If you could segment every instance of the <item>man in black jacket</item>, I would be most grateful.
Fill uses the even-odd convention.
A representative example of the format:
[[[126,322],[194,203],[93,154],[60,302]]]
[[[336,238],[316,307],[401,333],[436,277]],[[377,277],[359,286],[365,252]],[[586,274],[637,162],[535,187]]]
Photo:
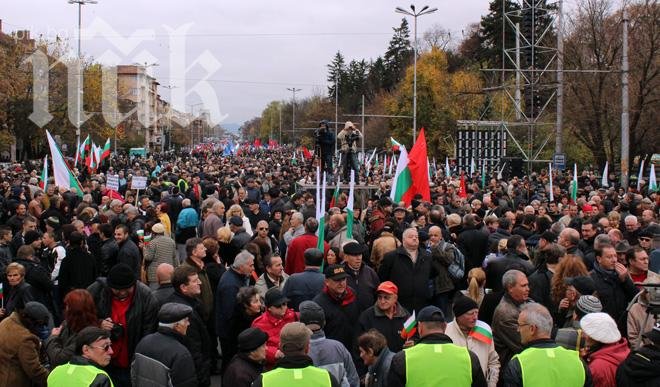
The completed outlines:
[[[156,328],[158,307],[149,287],[139,282],[132,268],[125,264],[119,263],[112,268],[108,274],[107,278],[98,278],[87,290],[91,293],[97,308],[97,317],[101,320],[101,328],[110,331],[115,355],[109,367],[108,372],[116,385],[129,385],[130,375],[130,365],[134,355],[137,344],[144,336],[154,332]]]
[[[189,306],[177,303],[165,303],[158,312],[159,327],[157,332],[146,336],[139,342],[136,348],[135,360],[131,367],[131,379],[134,387],[151,383],[165,386],[169,380],[173,386],[182,387],[191,387],[198,386],[195,365],[190,352],[185,345],[185,337],[190,324],[189,320],[194,310]]]
[[[424,380],[428,385],[487,386],[477,355],[466,348],[454,345],[451,339],[444,332],[447,324],[442,310],[434,306],[427,306],[420,311],[417,320],[417,327],[420,339],[415,346],[397,353],[392,360],[388,377],[387,387],[411,386]],[[412,355],[423,363],[412,361],[408,363],[405,358]],[[469,367],[470,374],[464,374],[465,366]],[[431,365],[432,368],[426,368],[425,365]],[[464,355],[468,355],[470,359],[466,359]],[[407,370],[413,364],[414,368]]]
[[[119,247],[116,241],[113,237],[114,232],[110,224],[104,223],[99,226],[99,234],[102,242],[101,249],[101,275],[105,276],[114,265],[118,262],[118,257]]]
[[[430,257],[426,250],[420,247],[418,233],[415,228],[408,228],[403,232],[402,245],[394,251],[387,253],[384,257],[378,272],[381,281],[392,281],[398,288],[398,293],[399,301],[408,311],[419,310],[427,305],[431,294],[428,281],[431,276],[431,266]]]
[[[135,243],[131,240],[128,226],[121,224],[115,228],[115,239],[119,248],[117,256],[118,262],[126,264],[132,269],[135,274],[136,278],[138,278],[140,273],[141,257],[140,251]]]
[[[99,270],[96,265],[96,261],[83,245],[84,241],[84,235],[74,230],[69,237],[69,246],[66,254],[66,258],[62,260],[59,273],[59,294],[63,299],[69,291],[75,289],[86,288],[94,282],[98,275]]]
[[[202,307],[198,299],[201,293],[201,281],[195,269],[189,266],[181,266],[176,268],[171,280],[174,292],[166,302],[187,305],[193,309],[189,318],[190,324],[185,335],[188,343],[188,348],[193,357],[199,385],[203,387],[210,385],[210,373],[211,367],[212,343],[209,336],[207,328],[202,317]]]
[[[263,364],[266,358],[266,343],[269,335],[258,328],[249,328],[238,334],[238,352],[231,360],[223,376],[222,384],[225,386],[240,387],[250,387],[252,384],[263,371]]]
[[[617,261],[617,256],[615,248],[610,245],[606,245],[596,250],[596,260],[591,276],[595,283],[596,291],[603,306],[603,311],[609,314],[616,322],[621,332],[626,332],[626,327],[627,323],[625,318],[627,305],[638,292],[628,273],[628,269]]]
[[[529,276],[533,272],[534,268],[529,259],[528,253],[525,241],[520,235],[513,235],[507,239],[507,255],[501,259],[496,259],[488,262],[486,269],[487,279],[486,284],[496,292],[502,290],[502,286],[501,277],[508,271],[514,269],[518,270]]]
[[[484,259],[488,252],[488,232],[483,229],[483,224],[478,221],[477,215],[473,214],[468,214],[463,217],[463,231],[458,235],[457,242],[458,246],[464,254],[466,259],[465,266],[465,273],[467,273],[471,268],[480,267]]]
[[[403,349],[404,340],[401,335],[404,322],[410,317],[410,313],[398,302],[398,289],[396,285],[390,281],[385,281],[378,286],[377,291],[377,300],[375,304],[361,313],[358,323],[358,336],[371,329],[375,329],[383,335],[387,340],[387,346],[393,352],[397,352]]]

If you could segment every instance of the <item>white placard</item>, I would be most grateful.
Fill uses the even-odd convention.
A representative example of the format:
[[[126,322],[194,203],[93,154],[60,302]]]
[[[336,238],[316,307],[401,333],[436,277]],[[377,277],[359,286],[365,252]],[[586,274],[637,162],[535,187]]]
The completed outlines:
[[[107,179],[106,186],[107,188],[115,191],[119,191],[119,176],[117,175],[107,175]]]
[[[132,178],[131,185],[131,189],[145,189],[147,186],[147,177],[141,176],[133,176]]]

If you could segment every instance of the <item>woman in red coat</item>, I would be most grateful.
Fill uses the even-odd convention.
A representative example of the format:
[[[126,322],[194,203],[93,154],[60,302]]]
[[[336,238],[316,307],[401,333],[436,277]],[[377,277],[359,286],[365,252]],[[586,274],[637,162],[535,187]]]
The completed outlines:
[[[265,370],[272,369],[278,359],[284,356],[279,349],[280,337],[280,330],[288,323],[298,321],[298,314],[291,309],[288,309],[287,303],[289,301],[278,288],[270,288],[265,295],[266,312],[259,316],[252,322],[252,326],[260,329],[268,334],[268,339],[266,343],[266,359]]]
[[[592,375],[593,385],[599,387],[616,387],[616,371],[620,364],[626,359],[630,352],[626,339],[622,337],[613,318],[608,313],[589,313],[580,320],[580,324],[586,338],[586,344],[589,349],[586,359],[590,372]]]

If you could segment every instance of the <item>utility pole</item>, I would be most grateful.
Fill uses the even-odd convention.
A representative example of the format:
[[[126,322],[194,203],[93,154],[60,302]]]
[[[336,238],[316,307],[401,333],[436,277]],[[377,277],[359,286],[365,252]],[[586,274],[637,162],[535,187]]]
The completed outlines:
[[[336,139],[338,132],[338,96],[339,92],[338,85],[339,70],[337,70],[337,73],[335,79],[335,132],[335,156],[336,156],[338,149],[338,147]]]
[[[81,117],[82,103],[83,81],[82,65],[81,42],[82,9],[82,6],[88,4],[96,4],[99,2],[95,0],[68,0],[69,4],[78,4],[78,48],[77,52],[78,68],[78,89],[76,92],[77,108],[76,117],[77,115],[76,124],[76,135],[79,140],[81,134]]]
[[[292,105],[292,131],[294,144],[295,146],[295,139],[296,141],[295,132],[295,96],[297,91],[301,91],[303,89],[299,89],[294,87],[292,88],[287,88],[287,90],[291,91],[293,96]]]
[[[628,83],[628,73],[629,69],[628,56],[628,22],[629,22],[627,10],[624,7],[623,12],[622,51],[622,102],[621,125],[621,185],[626,189],[628,188],[629,178],[629,106]]]
[[[563,0],[559,0],[558,3],[557,30],[557,73],[556,77],[557,81],[556,108],[556,135],[555,154],[560,154],[563,150],[563,58],[564,51],[563,48]]]

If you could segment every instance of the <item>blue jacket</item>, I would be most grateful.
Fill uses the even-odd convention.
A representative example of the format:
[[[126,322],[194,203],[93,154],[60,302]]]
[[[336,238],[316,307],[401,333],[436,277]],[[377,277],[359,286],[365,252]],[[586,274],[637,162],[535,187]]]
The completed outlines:
[[[191,207],[187,207],[180,212],[177,221],[176,225],[178,231],[185,228],[196,227],[199,222],[198,213]]]
[[[240,288],[249,285],[249,278],[240,274],[233,269],[229,269],[221,277],[216,290],[216,305],[215,312],[216,332],[219,338],[225,339],[229,337],[231,324],[235,310],[236,300],[236,296]]]
[[[324,275],[320,273],[319,269],[306,268],[303,272],[292,274],[285,283],[283,290],[284,295],[290,300],[289,306],[297,311],[300,303],[307,300],[311,300],[322,291],[324,284]]]

